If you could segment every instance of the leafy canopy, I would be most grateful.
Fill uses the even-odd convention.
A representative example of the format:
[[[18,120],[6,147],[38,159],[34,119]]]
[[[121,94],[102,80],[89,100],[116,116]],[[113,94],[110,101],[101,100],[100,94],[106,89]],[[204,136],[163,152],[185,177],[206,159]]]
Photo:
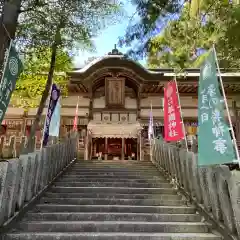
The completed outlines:
[[[15,93],[13,104],[27,108],[32,107],[36,107],[39,103],[42,94],[45,94],[41,102],[41,109],[45,103],[52,81],[58,83],[61,87],[64,94],[66,94],[66,88],[67,80],[65,74],[73,66],[72,61],[72,57],[78,48],[90,51],[94,51],[94,45],[91,39],[95,36],[108,24],[114,24],[122,15],[121,4],[116,3],[106,0],[102,1],[98,0],[83,1],[75,0],[60,0],[48,1],[42,0],[36,9],[30,10],[31,6],[30,1],[34,4],[34,0],[24,0],[22,6],[22,12],[19,18],[19,24],[17,30],[16,40],[19,48],[24,54],[25,58],[25,70],[18,81]]]
[[[108,0],[91,0],[87,1],[75,0],[42,0],[46,3],[34,11],[27,12],[23,12],[19,20],[19,25],[17,33],[17,37],[18,41],[24,50],[38,47],[51,47],[57,40],[57,45],[61,48],[65,48],[68,50],[78,49],[93,50],[93,45],[92,38],[96,36],[99,32],[109,24],[113,24],[121,18],[121,5]]]
[[[159,31],[165,26],[167,21],[174,15],[178,13],[182,7],[182,1],[176,0],[168,1],[170,0],[131,0],[132,4],[136,7],[137,22],[133,22],[133,24],[129,25],[124,36],[119,39],[119,46],[127,45],[125,46],[131,46],[134,42],[138,42],[137,47],[130,50],[128,54],[131,58],[136,59],[144,57],[147,51],[147,45],[146,43],[151,36],[157,31]]]
[[[149,40],[146,45],[148,52],[148,65],[150,68],[169,67],[180,69],[190,67],[198,67],[202,62],[209,52],[207,52],[215,43],[221,67],[228,68],[236,68],[240,64],[239,43],[240,34],[237,30],[240,26],[239,5],[220,0],[218,1],[209,1],[201,2],[200,7],[198,4],[198,10],[195,16],[192,12],[193,6],[187,2],[184,6],[178,19],[170,21],[164,30],[158,35]]]
[[[40,48],[41,49],[34,49],[33,54],[29,54],[25,56],[24,67],[25,67],[24,71],[20,76],[17,82],[16,87],[11,100],[11,104],[16,106],[25,108],[26,110],[32,107],[37,107],[38,105],[46,84],[51,56],[51,50],[48,48],[44,49]],[[55,72],[53,78],[53,82],[57,84],[61,89],[61,95],[66,97],[67,93],[67,86],[68,80],[66,74],[66,72],[72,69],[73,65],[73,58],[66,52],[62,50],[59,50],[56,57]]]

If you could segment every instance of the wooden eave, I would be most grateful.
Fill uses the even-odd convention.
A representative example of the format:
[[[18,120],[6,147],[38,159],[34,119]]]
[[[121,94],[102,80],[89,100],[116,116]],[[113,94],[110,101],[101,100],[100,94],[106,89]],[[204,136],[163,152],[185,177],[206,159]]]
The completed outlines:
[[[100,69],[107,68],[111,70],[113,68],[127,69],[132,71],[137,75],[141,76],[141,78],[147,81],[150,80],[159,80],[159,79],[163,74],[160,72],[155,73],[151,73],[139,64],[138,64],[131,60],[123,57],[112,57],[110,58],[106,57],[99,61],[95,64],[89,67],[86,71],[82,72],[76,72],[78,71],[66,73],[70,76],[70,77],[84,79],[88,78],[90,76]]]
[[[191,84],[183,82],[183,83],[178,81],[178,89],[179,93],[182,93],[188,95],[197,95],[198,93],[198,81],[194,82]],[[141,93],[146,94],[156,93],[163,94],[165,84],[161,83],[159,84],[151,85],[145,84],[142,88],[142,89]],[[227,95],[235,95],[240,94],[240,81],[238,82],[234,82],[228,83],[224,82],[224,88]]]
[[[175,75],[174,73],[174,69],[146,69],[132,60],[123,57],[115,56],[117,57],[111,56],[112,57],[107,57],[100,60],[93,65],[91,65],[84,71],[76,71],[67,73],[70,78],[69,85],[69,91],[72,93],[86,93],[95,90],[104,84],[104,78],[108,76],[117,77],[126,77],[126,83],[137,92],[138,91],[143,94],[163,94],[163,89],[165,84],[173,79]],[[200,69],[184,69],[182,72],[177,74],[177,80],[179,91],[179,93],[196,96],[198,92],[198,84]],[[237,71],[233,72],[225,69],[221,69],[226,94],[240,94],[240,73]]]

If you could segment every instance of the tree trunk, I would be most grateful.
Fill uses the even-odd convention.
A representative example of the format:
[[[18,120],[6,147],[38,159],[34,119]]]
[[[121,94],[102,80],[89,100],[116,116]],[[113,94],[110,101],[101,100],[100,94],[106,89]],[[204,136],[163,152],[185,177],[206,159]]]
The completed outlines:
[[[5,53],[10,43],[10,38],[13,39],[15,38],[15,35],[18,22],[19,12],[20,14],[21,4],[22,0],[13,0],[15,1],[9,0],[5,0],[4,3],[3,7],[3,11],[0,20],[0,68],[2,68],[4,61]]]
[[[51,51],[52,51],[51,58],[50,66],[48,74],[48,76],[46,84],[45,89],[43,92],[39,106],[36,114],[35,119],[31,128],[30,134],[27,145],[27,151],[30,152],[34,151],[35,137],[35,135],[37,128],[39,125],[41,118],[41,116],[45,107],[47,99],[48,98],[52,83],[53,76],[55,67],[56,58],[58,45],[59,45],[60,37],[60,28],[59,28],[56,33],[54,43],[52,44]]]

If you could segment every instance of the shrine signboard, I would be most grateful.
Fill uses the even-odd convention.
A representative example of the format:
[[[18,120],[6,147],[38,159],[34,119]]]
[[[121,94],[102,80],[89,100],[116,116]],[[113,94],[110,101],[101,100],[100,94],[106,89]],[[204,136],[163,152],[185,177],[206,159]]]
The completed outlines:
[[[113,78],[107,78],[105,79],[106,83],[105,85],[106,87],[105,91],[106,93],[106,105],[109,107],[115,107],[120,106],[118,107],[123,107],[125,103],[125,79],[123,78],[111,77]]]

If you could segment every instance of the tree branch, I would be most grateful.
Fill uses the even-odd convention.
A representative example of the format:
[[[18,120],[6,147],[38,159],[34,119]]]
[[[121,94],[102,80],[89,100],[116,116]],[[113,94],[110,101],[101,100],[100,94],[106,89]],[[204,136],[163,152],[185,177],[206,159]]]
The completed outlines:
[[[34,4],[30,7],[25,9],[20,9],[19,14],[22,13],[33,11],[37,10],[36,9],[36,7],[43,7],[49,4],[47,3],[42,3],[38,0],[35,0]]]

